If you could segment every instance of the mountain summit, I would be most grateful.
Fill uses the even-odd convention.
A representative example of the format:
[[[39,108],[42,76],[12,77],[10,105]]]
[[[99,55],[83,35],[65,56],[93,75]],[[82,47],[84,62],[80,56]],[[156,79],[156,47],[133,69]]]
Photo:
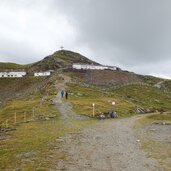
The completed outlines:
[[[29,69],[30,72],[37,71],[55,70],[62,68],[65,68],[70,66],[74,63],[81,63],[92,64],[101,65],[93,61],[82,55],[81,54],[66,50],[59,50],[61,51],[57,51],[51,55],[50,55],[46,57],[42,60],[37,62],[32,65],[31,66]]]

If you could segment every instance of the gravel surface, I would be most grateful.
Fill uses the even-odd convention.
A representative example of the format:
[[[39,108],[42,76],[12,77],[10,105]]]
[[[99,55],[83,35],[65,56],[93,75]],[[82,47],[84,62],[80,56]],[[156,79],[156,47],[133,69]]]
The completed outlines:
[[[68,155],[67,159],[63,160],[57,161],[57,170],[82,171],[94,171],[98,170],[105,171],[158,171],[162,170],[157,161],[149,157],[142,149],[140,144],[141,142],[135,138],[134,133],[133,127],[134,121],[139,117],[134,117],[130,118],[122,119],[100,121],[99,123],[92,126],[88,128],[86,128],[80,132],[75,134],[69,135],[63,142],[60,150]]]
[[[145,145],[144,148],[144,149],[148,151],[149,155],[155,157],[159,161],[162,166],[164,171],[171,171],[171,125],[165,125],[149,123],[142,124],[142,125],[134,131],[136,131],[136,136],[143,141],[140,142]]]

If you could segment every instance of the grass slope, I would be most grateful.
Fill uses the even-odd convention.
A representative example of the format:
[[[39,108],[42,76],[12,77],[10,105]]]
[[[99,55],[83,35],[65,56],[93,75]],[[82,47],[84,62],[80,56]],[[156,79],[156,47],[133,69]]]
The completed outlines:
[[[97,63],[93,61],[81,55],[81,54],[70,51],[65,50],[61,50],[59,51],[58,51],[53,54],[46,57],[42,60],[35,63],[29,68],[28,72],[41,71],[52,70],[56,70],[61,68],[65,68],[72,65],[74,63],[87,63],[91,64],[92,63]]]
[[[24,65],[13,63],[6,63],[0,62],[0,69],[26,69],[31,65]]]
[[[166,80],[163,84],[164,88],[171,93],[171,80]]]
[[[54,165],[53,161],[49,156],[53,155],[53,157],[56,160],[65,159],[65,153],[55,149],[60,148],[60,141],[56,141],[56,139],[62,136],[65,136],[66,133],[70,133],[79,129],[80,129],[86,125],[91,123],[91,121],[72,121],[73,125],[69,127],[60,119],[58,110],[50,103],[52,102],[48,100],[53,98],[51,97],[47,97],[43,104],[40,104],[42,97],[39,93],[26,99],[17,100],[13,100],[7,103],[5,107],[0,111],[0,120],[3,121],[8,118],[9,127],[16,128],[15,131],[8,132],[5,134],[0,133],[0,138],[4,138],[4,140],[0,140],[0,170],[15,170],[19,169],[28,171],[33,170],[47,170]],[[38,121],[32,121],[27,123],[23,123],[24,116],[23,113],[26,112],[27,119],[34,119],[33,115],[32,110],[34,106],[35,117],[38,114],[42,114],[46,117],[52,115],[57,117],[46,121],[36,120]],[[14,125],[14,110],[17,114],[17,125]]]
[[[136,105],[139,105],[145,108],[162,108],[168,111],[171,111],[171,96],[170,94],[159,89],[151,86],[141,85],[129,85],[117,89],[112,91],[115,93],[115,94],[129,101],[130,101]]]
[[[0,112],[0,126],[4,128],[6,126],[5,121],[8,120],[8,128],[16,128],[16,130],[5,133],[0,133],[0,170],[24,170],[28,171],[33,170],[47,170],[53,166],[55,166],[54,160],[48,157],[52,155],[55,160],[65,159],[65,154],[59,151],[60,145],[60,141],[55,140],[67,133],[72,133],[72,132],[80,129],[86,125],[91,123],[91,121],[79,121],[71,120],[72,126],[68,127],[63,120],[60,119],[60,114],[56,108],[53,104],[52,100],[56,94],[53,82],[49,82],[50,79],[41,78],[37,78],[27,77],[28,80],[22,79],[12,79],[10,80],[6,79],[1,82],[1,87],[6,85],[10,87],[11,83],[12,85],[11,89],[14,91],[13,86],[21,86],[17,92],[23,94],[18,98],[14,98],[1,105]],[[33,120],[42,114],[44,118],[52,116],[56,116],[54,118],[45,121],[41,120]],[[34,92],[34,88],[39,88],[43,81],[47,82],[46,86],[41,87],[38,91]],[[25,94],[22,93],[22,90],[28,91],[26,90],[30,87],[32,87],[31,93]],[[31,120],[31,122],[25,123],[24,120],[25,115],[27,120]],[[17,124],[15,124],[15,111],[17,118]],[[5,93],[8,93],[7,89],[3,89]],[[35,86],[29,86],[29,81],[31,82],[30,84]]]
[[[156,77],[152,76],[139,76],[143,79],[144,83],[151,85],[154,85],[161,81],[163,81],[163,79],[161,78]]]
[[[113,110],[113,106],[111,105],[112,101],[116,101],[116,107],[115,105],[114,110],[116,110],[120,116],[129,116],[133,114],[135,114],[135,110],[136,106],[142,107],[146,109],[163,109],[167,111],[171,111],[171,94],[162,90],[149,85],[149,86],[145,84],[135,84],[130,85],[122,86],[119,88],[111,90],[105,89],[105,90],[97,88],[98,87],[92,86],[88,86],[84,84],[81,80],[74,81],[76,82],[81,82],[78,84],[74,83],[72,84],[68,84],[68,91],[70,92],[70,96],[69,98],[73,105],[76,112],[80,114],[92,116],[92,104],[95,103],[95,113],[106,112]]]
[[[63,60],[68,64],[71,64],[76,62],[79,63],[79,62],[83,63],[87,63],[92,64],[90,63],[94,63],[98,64],[97,63],[81,55],[81,54],[66,50],[63,50],[55,52],[52,56],[55,58]]]
[[[95,113],[106,112],[110,111],[114,109],[115,110],[119,113],[120,116],[129,116],[133,114],[133,111],[135,107],[136,106],[132,103],[122,99],[116,95],[112,94],[112,93],[100,90],[99,90],[95,87],[89,87],[83,86],[76,84],[68,84],[68,91],[70,92],[70,96],[69,99],[73,105],[74,108],[77,113],[85,115],[92,116],[92,104],[95,103]],[[116,106],[114,108],[112,105],[112,101],[114,101],[116,102]]]

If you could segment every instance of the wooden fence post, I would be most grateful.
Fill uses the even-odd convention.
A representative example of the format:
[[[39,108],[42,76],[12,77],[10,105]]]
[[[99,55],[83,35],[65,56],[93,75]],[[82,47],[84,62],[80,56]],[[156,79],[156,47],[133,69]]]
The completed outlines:
[[[17,119],[16,112],[14,114],[14,124],[16,124]]]
[[[33,119],[35,116],[35,110],[34,106],[32,110],[33,114]]]
[[[8,118],[5,123],[5,127],[8,128]]]

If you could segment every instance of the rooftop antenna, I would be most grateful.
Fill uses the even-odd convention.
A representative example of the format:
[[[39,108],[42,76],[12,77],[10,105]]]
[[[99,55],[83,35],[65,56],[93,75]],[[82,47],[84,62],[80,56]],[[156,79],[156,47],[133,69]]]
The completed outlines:
[[[65,47],[61,46],[60,49],[63,50],[64,48]]]

